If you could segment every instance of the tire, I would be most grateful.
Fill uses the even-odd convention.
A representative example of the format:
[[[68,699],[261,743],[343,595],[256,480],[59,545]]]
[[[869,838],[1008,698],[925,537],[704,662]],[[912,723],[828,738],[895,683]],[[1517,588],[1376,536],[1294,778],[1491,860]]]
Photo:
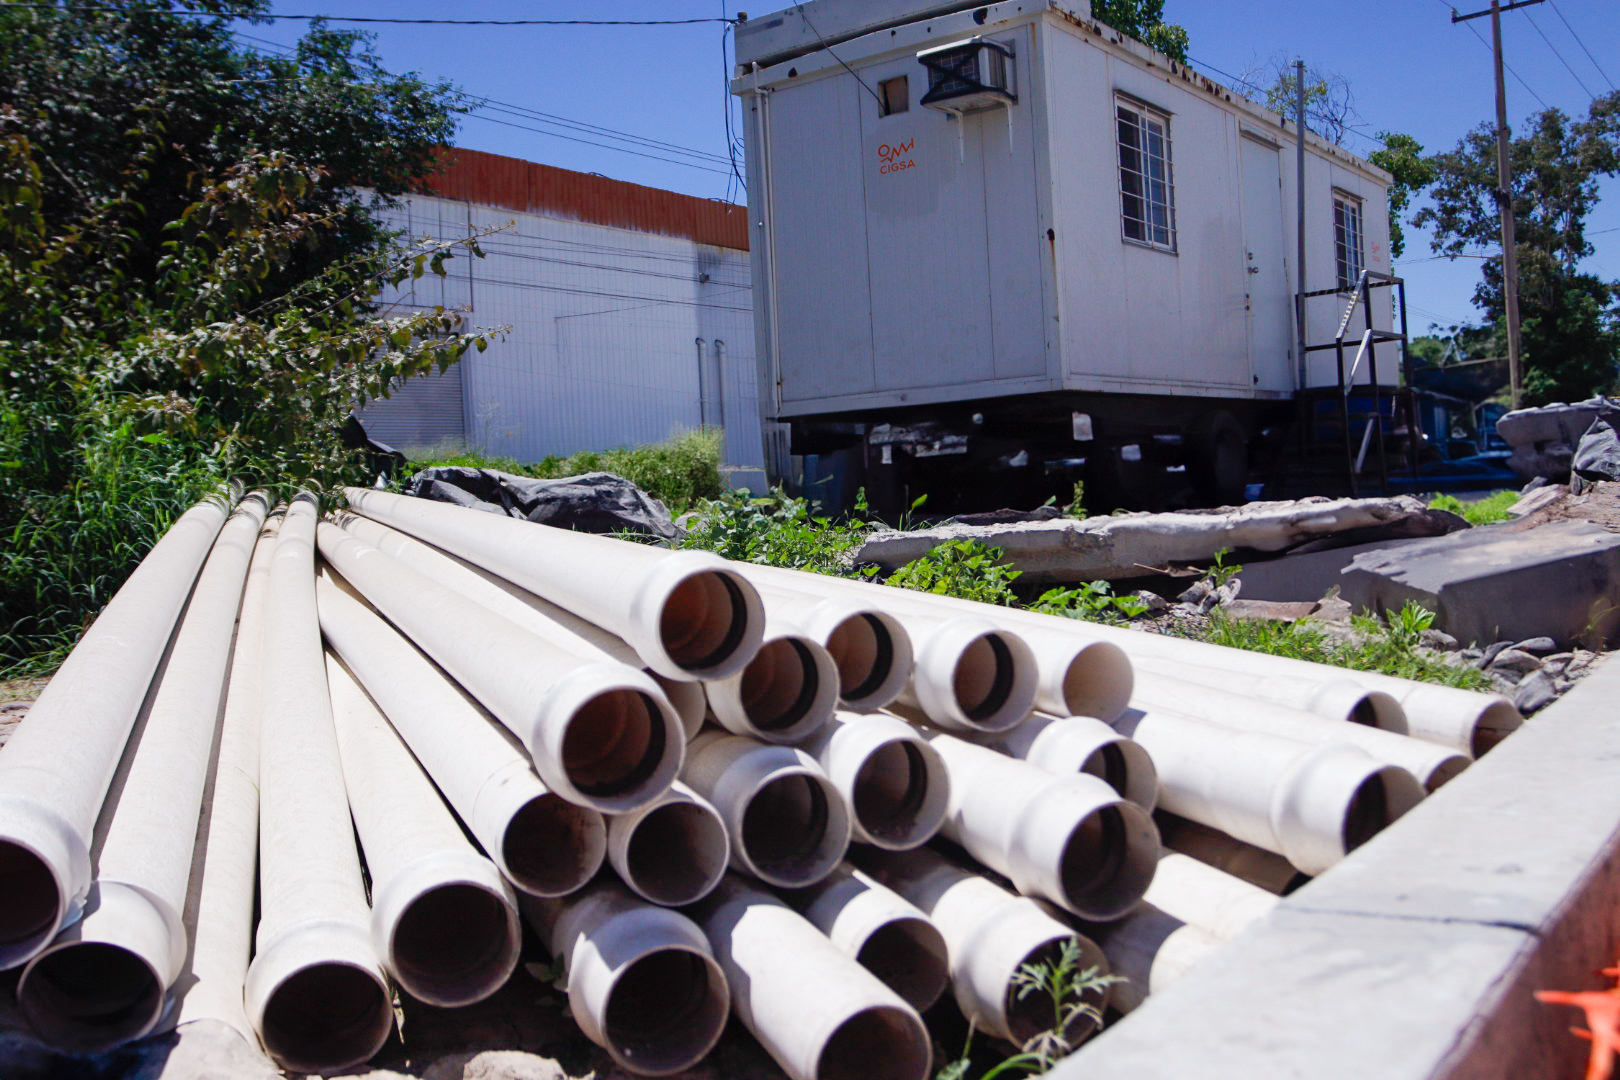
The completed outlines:
[[[1229,411],[1213,410],[1200,416],[1187,428],[1184,438],[1188,476],[1198,497],[1212,506],[1237,505],[1245,502],[1248,477],[1248,441],[1246,431]]]

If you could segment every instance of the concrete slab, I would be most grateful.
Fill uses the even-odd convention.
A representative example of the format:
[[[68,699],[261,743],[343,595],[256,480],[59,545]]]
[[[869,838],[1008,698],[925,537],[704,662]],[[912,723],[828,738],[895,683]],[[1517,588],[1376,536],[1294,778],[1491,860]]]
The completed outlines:
[[[1368,600],[1347,595],[1344,589],[1351,584],[1342,579],[1341,572],[1361,554],[1406,546],[1421,542],[1423,538],[1378,541],[1321,551],[1286,554],[1278,558],[1245,563],[1238,578],[1242,583],[1240,598],[1283,602],[1317,600],[1335,585],[1341,588],[1340,595],[1358,609],[1366,606]]]
[[[1345,594],[1367,598],[1364,605],[1379,611],[1398,611],[1409,599],[1436,611],[1435,625],[1466,644],[1549,636],[1561,643],[1606,639],[1620,615],[1620,537],[1587,522],[1561,521],[1524,529],[1511,525],[1471,530],[1359,556],[1341,574]]]

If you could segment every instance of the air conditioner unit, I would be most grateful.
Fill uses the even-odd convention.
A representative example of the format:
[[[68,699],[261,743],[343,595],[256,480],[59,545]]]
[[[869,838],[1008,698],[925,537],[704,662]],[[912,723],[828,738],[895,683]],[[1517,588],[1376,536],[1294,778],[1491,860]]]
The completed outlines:
[[[1016,101],[1014,54],[1010,46],[982,38],[975,38],[968,41],[934,48],[918,53],[917,58],[927,71],[928,89],[920,101],[923,105],[958,114],[1007,105]]]

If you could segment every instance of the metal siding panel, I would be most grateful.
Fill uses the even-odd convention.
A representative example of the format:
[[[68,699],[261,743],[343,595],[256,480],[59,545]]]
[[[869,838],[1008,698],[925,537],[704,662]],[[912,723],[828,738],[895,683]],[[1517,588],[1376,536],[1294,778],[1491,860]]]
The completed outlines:
[[[460,448],[465,442],[462,403],[462,370],[459,364],[442,373],[419,376],[397,385],[391,396],[368,403],[355,413],[372,439],[406,452],[443,447]]]
[[[1023,98],[1022,106],[987,114],[982,147],[989,289],[991,302],[994,378],[1015,378],[1044,375],[1047,369],[1044,323],[1042,259],[1046,243],[1040,224],[1037,182],[1032,67],[1036,56],[1031,32],[1026,26],[1009,35],[997,35],[994,39],[1014,46],[1018,94]]]

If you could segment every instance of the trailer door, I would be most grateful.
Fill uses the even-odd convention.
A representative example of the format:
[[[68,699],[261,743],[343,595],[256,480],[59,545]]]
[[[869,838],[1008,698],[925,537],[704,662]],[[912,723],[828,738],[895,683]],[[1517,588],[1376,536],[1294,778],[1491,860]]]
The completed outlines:
[[[1245,135],[1241,140],[1246,283],[1251,371],[1258,390],[1286,391],[1292,388],[1293,331],[1283,231],[1283,217],[1280,158],[1277,146]]]

